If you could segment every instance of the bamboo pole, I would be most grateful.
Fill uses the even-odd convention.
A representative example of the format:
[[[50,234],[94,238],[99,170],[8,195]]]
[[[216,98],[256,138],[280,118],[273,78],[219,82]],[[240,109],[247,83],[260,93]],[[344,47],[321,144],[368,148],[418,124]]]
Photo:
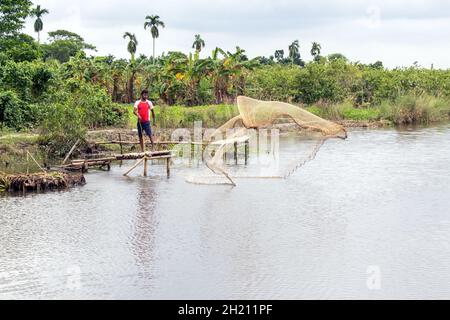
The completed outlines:
[[[78,139],[73,146],[69,152],[66,156],[62,164],[62,165],[66,164],[66,163],[72,154],[75,150],[78,144],[80,143],[80,139]]]
[[[245,163],[246,167],[248,164],[249,156],[249,152],[250,144],[249,146],[249,141],[248,139],[245,143]]]
[[[123,146],[122,142],[121,133],[119,133],[119,141],[121,154],[123,154]]]
[[[148,158],[146,157],[144,157],[144,177],[147,177],[148,175]]]
[[[46,173],[46,169],[45,171],[36,160],[31,154],[28,150],[27,152],[30,158],[36,163],[36,164],[43,173]]]
[[[139,159],[144,157],[151,158],[156,158],[166,156],[171,156],[171,155],[170,151],[160,151],[158,152],[134,153],[119,155],[113,155],[108,157],[102,158],[81,159],[77,160],[73,160],[72,163],[97,162],[100,161],[109,161],[132,160]]]
[[[172,144],[191,145],[208,145],[208,143],[197,142],[177,141],[163,141],[159,142],[154,142],[154,145],[168,145]],[[131,145],[139,145],[140,143],[141,142],[127,141],[116,141],[114,140],[112,141],[92,142],[93,144],[100,145],[114,144]],[[149,145],[152,143],[148,142],[145,142],[145,145]]]
[[[132,172],[135,169],[143,162],[145,158],[141,158],[143,159],[138,160],[135,165],[128,170],[123,176],[128,176],[128,174]]]
[[[169,157],[168,159],[167,157],[166,162],[167,178],[170,178],[170,163],[171,159]]]

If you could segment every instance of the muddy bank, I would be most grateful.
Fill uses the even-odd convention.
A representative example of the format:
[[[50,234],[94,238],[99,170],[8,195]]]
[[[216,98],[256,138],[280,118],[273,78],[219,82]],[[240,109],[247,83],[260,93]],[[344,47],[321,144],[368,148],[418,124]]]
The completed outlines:
[[[8,174],[0,172],[0,192],[17,193],[43,192],[48,191],[63,190],[78,186],[82,186],[86,184],[85,177],[80,173],[51,172],[27,174]]]

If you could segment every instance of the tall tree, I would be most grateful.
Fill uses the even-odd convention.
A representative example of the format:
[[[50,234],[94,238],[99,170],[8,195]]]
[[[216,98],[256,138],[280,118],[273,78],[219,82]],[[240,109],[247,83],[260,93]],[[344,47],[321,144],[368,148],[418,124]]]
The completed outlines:
[[[348,60],[343,54],[339,53],[335,53],[328,55],[328,60],[331,61],[338,61],[336,60],[348,61]]]
[[[311,54],[314,58],[315,62],[316,61],[320,58],[321,50],[322,48],[320,44],[316,42],[313,42],[312,45]]]
[[[78,52],[86,50],[96,50],[95,46],[89,44],[84,41],[83,37],[75,33],[69,31],[63,30],[58,30],[49,32],[49,43],[41,46],[44,56],[44,60],[53,59],[59,60],[62,63],[69,61],[71,57],[75,57]]]
[[[38,43],[40,43],[40,33],[43,29],[43,23],[42,19],[43,15],[47,14],[50,12],[46,9],[40,7],[42,6],[38,5],[37,6],[37,7],[31,10],[30,14],[31,16],[36,18],[34,25],[34,29],[38,34]]]
[[[153,40],[153,61],[155,61],[155,40],[160,37],[159,36],[159,27],[165,28],[165,24],[162,20],[161,22],[159,15],[151,15],[153,16],[148,16],[144,19],[146,19],[144,26],[145,29],[150,28],[151,33]]]
[[[198,33],[196,36],[195,34],[195,39],[192,48],[196,50],[197,52],[201,52],[202,48],[206,47],[205,46],[205,42]]]
[[[129,40],[127,48],[128,51],[131,55],[131,60],[133,63],[135,59],[135,55],[137,50],[138,42],[135,34],[131,34],[130,32],[126,32],[123,37],[125,39],[129,38],[127,39]]]
[[[30,8],[33,3],[29,0],[0,0],[0,38],[5,38],[10,36],[14,36],[18,35],[23,28],[25,19],[29,14]]]
[[[299,42],[300,41],[296,40],[289,46],[289,57],[291,60],[292,64],[294,64],[296,60],[300,57],[299,48]]]
[[[282,50],[276,50],[274,55],[278,62],[281,62],[284,58],[284,50],[280,49]]]

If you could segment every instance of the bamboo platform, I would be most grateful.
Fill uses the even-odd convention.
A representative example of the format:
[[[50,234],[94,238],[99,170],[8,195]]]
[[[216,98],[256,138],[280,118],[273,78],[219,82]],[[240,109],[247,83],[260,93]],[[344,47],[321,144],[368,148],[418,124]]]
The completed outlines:
[[[154,142],[154,145],[161,145],[165,146],[170,145],[179,145],[177,144],[186,145],[208,145],[208,143],[200,142],[179,141],[160,141],[158,142]],[[113,140],[111,141],[92,142],[92,144],[99,145],[108,145],[112,144],[119,145],[139,145],[140,143],[141,142],[127,141]],[[144,143],[147,145],[151,145],[152,144],[148,142]]]
[[[172,145],[187,145],[193,147],[197,147],[204,148],[209,145],[213,145],[220,146],[226,142],[222,140],[219,141],[205,142],[185,141],[181,140],[182,141],[157,141],[152,144],[156,146],[161,146],[168,147]],[[249,164],[248,163],[250,144],[250,139],[247,137],[243,137],[234,141],[234,159],[237,165],[238,163],[238,144],[245,144],[245,165]],[[123,146],[135,146],[140,144],[140,142],[130,141],[123,141],[120,136],[118,140],[105,141],[97,142],[89,142],[93,145],[119,145],[120,147],[121,155],[123,152]],[[151,142],[144,142],[145,146],[151,146]],[[203,154],[202,159],[203,161]]]
[[[63,165],[59,168],[69,171],[80,171],[84,173],[88,171],[90,168],[94,168],[105,169],[109,171],[111,168],[111,163],[114,161],[137,160],[137,162],[132,169],[128,171],[125,175],[127,175],[133,170],[140,164],[144,161],[144,176],[147,176],[147,169],[148,161],[155,160],[166,160],[166,168],[168,177],[170,177],[170,162],[172,158],[172,155],[170,151],[156,151],[154,152],[135,153],[121,154],[116,154],[107,156],[100,158],[81,159],[73,160],[69,164]]]
[[[119,133],[119,140],[95,142],[88,142],[93,145],[106,145],[113,144],[120,145],[120,154],[107,155],[102,157],[88,156],[82,159],[72,160],[68,165],[66,163],[76,146],[78,142],[77,142],[67,156],[60,168],[67,171],[86,172],[91,168],[96,168],[109,171],[111,168],[111,164],[113,161],[136,160],[138,161],[123,175],[126,176],[140,165],[143,163],[144,167],[144,176],[147,176],[148,170],[148,162],[154,160],[166,160],[166,166],[167,176],[170,177],[170,164],[173,156],[171,152],[167,150],[146,152],[142,153],[124,153],[123,147],[129,145],[135,146],[140,144],[139,142],[129,141],[123,141]],[[210,144],[217,145],[222,145],[224,141],[217,141],[209,143],[204,142],[184,141],[160,141],[153,144],[156,146],[162,146],[167,148],[172,145],[188,145],[192,147],[197,146],[204,148]],[[245,143],[245,165],[248,165],[249,151],[249,141],[248,136],[234,142],[234,159],[237,166],[238,162],[238,144]],[[150,143],[145,143],[146,147]],[[226,156],[226,153],[224,153],[224,160]],[[202,160],[203,158],[203,151],[202,153]]]

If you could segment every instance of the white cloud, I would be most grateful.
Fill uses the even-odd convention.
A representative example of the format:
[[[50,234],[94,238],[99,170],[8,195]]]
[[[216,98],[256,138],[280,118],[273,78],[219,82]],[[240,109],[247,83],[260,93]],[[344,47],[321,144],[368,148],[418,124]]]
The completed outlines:
[[[39,4],[51,11],[45,18],[45,31],[66,29],[79,33],[89,42],[97,46],[99,55],[111,53],[118,57],[127,57],[126,42],[121,38],[125,31],[135,32],[141,42],[137,52],[149,55],[151,51],[151,39],[149,33],[142,28],[146,14],[159,14],[168,27],[162,31],[157,43],[157,52],[177,50],[189,51],[195,34],[200,33],[207,43],[206,55],[217,45],[230,51],[237,45],[247,50],[250,56],[264,55],[268,56],[281,47],[286,50],[289,43],[296,39],[300,40],[303,56],[308,59],[311,41],[317,41],[322,44],[324,53],[341,52],[353,60],[365,62],[383,61],[390,67],[409,65],[416,61],[425,66],[433,65],[443,68],[450,68],[449,42],[450,30],[450,2],[443,0],[399,0],[395,1],[379,0],[304,1],[284,0],[217,0],[213,1],[201,0],[186,1],[182,0],[149,1],[143,0],[74,0],[70,2],[57,0],[39,0]],[[32,21],[28,22],[26,32],[33,34]]]

